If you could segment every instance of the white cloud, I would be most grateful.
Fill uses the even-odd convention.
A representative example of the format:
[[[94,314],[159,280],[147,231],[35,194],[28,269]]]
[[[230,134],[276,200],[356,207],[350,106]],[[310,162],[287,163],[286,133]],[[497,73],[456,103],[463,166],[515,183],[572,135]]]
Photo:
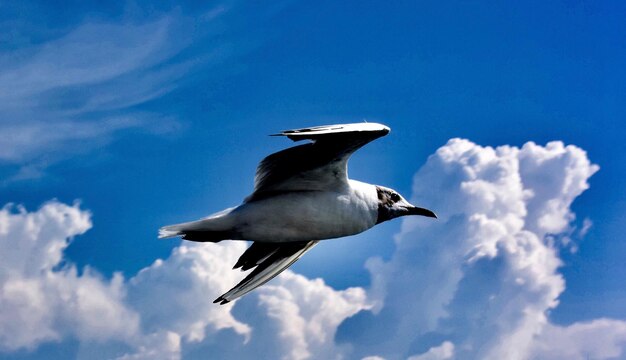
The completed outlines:
[[[180,359],[181,343],[181,339],[179,335],[173,332],[158,332],[149,335],[142,338],[142,340],[136,347],[135,351],[131,353],[126,353],[118,357],[117,360],[144,360],[166,359],[171,360]],[[85,359],[93,359],[93,354],[89,354]]]
[[[558,233],[568,231],[571,222],[575,217],[571,211],[570,206],[574,199],[589,187],[587,179],[600,168],[596,165],[590,164],[585,152],[581,149],[571,145],[566,146],[561,142],[556,141],[548,143],[545,147],[539,146],[531,142],[525,144],[519,152],[519,165],[524,187],[529,190],[531,196],[526,203],[528,215],[525,219],[525,228],[541,237],[548,233]],[[559,171],[557,175],[550,176],[551,171]]]
[[[552,325],[547,325],[536,338],[532,348],[530,358],[548,360],[568,359],[573,360],[600,359],[610,359],[623,358],[626,354],[626,322],[617,320],[601,318],[588,322],[580,322],[564,327]]]
[[[558,297],[565,288],[564,278],[557,272],[561,263],[554,243],[549,241],[549,234],[571,233],[574,216],[570,209],[572,201],[588,187],[587,179],[599,169],[590,163],[584,151],[573,146],[565,146],[560,142],[552,142],[544,147],[529,142],[521,148],[506,146],[495,148],[478,146],[466,140],[453,139],[431,156],[415,176],[412,201],[435,210],[439,216],[438,220],[406,218],[396,239],[397,249],[390,260],[370,259],[367,265],[372,277],[371,297],[377,301],[376,315],[360,314],[345,324],[345,329],[351,329],[350,321],[366,329],[356,340],[361,355],[376,353],[389,358],[401,358],[411,354],[426,353],[446,340],[453,345],[456,357],[466,359],[526,359],[542,331],[549,325],[547,312],[558,305]],[[374,345],[366,339],[379,338],[379,343]]]
[[[444,341],[441,345],[434,347],[430,348],[427,352],[419,355],[415,355],[408,358],[407,360],[444,360],[453,358],[454,354],[454,344],[448,341]]]
[[[6,52],[0,58],[3,65],[0,71],[0,115],[3,119],[0,131],[11,135],[0,138],[0,161],[7,163],[26,163],[38,160],[44,154],[49,160],[51,151],[68,151],[77,152],[88,147],[92,148],[106,142],[107,136],[124,129],[140,127],[157,130],[172,121],[159,116],[129,111],[125,116],[113,112],[158,97],[171,90],[173,81],[179,78],[190,68],[188,63],[165,63],[186,45],[185,39],[173,41],[176,27],[176,18],[164,17],[158,20],[141,24],[119,23],[86,22],[60,38],[50,40],[41,44]],[[87,140],[99,139],[94,143]]]
[[[144,333],[172,333],[181,337],[183,355],[187,348],[192,349],[204,343],[215,352],[231,351],[233,356],[242,357],[262,356],[268,358],[303,359],[312,356],[316,358],[335,358],[348,349],[335,346],[334,334],[338,325],[348,317],[369,307],[364,290],[360,288],[353,288],[337,291],[329,287],[320,279],[309,279],[288,271],[269,284],[248,295],[243,304],[246,316],[238,320],[233,313],[233,303],[222,306],[215,305],[212,301],[243,277],[243,273],[232,270],[232,266],[245,248],[245,242],[231,242],[224,244],[186,244],[174,249],[170,257],[164,260],[158,260],[129,281],[128,292],[128,304],[140,313]],[[237,335],[222,344],[211,345],[222,330],[228,330]]]
[[[383,359],[528,359],[589,358],[607,359],[623,356],[626,345],[626,320],[600,319],[561,327],[550,323],[546,313],[556,307],[566,284],[557,270],[561,263],[552,235],[573,232],[571,202],[588,187],[587,180],[597,169],[580,149],[553,142],[544,147],[530,143],[520,148],[506,146],[497,148],[481,147],[466,140],[454,139],[435,153],[415,176],[412,202],[437,210],[439,220],[406,218],[396,239],[397,248],[390,260],[372,259],[366,264],[372,275],[372,286],[367,293],[362,287],[337,291],[318,279],[310,279],[289,271],[234,304],[218,306],[211,301],[239,280],[243,274],[230,269],[246,246],[243,242],[180,245],[167,259],[157,260],[127,281],[119,273],[109,281],[87,267],[79,276],[75,267],[62,259],[69,239],[91,228],[89,212],[53,201],[32,212],[7,205],[0,214],[0,351],[9,352],[69,338],[79,339],[84,350],[78,357],[118,357],[122,359],[176,359],[210,353],[226,358],[254,357],[296,359],[360,358]]]
[[[267,313],[269,318],[277,324],[279,344],[284,350],[283,359],[306,359],[311,357],[321,359],[330,359],[339,357],[341,350],[334,344],[334,338],[337,327],[347,318],[362,310],[370,309],[365,292],[362,288],[351,288],[341,291],[337,291],[325,285],[322,279],[311,280],[287,270],[278,280],[271,285],[259,288],[259,307]]]
[[[204,340],[207,332],[214,333],[222,329],[230,328],[247,339],[252,331],[249,326],[236,320],[229,311],[233,305],[217,306],[211,301],[219,295],[228,290],[229,286],[239,281],[241,277],[240,273],[231,270],[238,257],[245,249],[245,244],[241,242],[234,242],[227,246],[212,244],[188,244],[175,248],[169,258],[164,261],[159,259],[150,266],[140,271],[129,283],[129,301],[142,315],[142,324],[146,332],[167,331],[175,332],[187,341],[196,342]]]
[[[132,129],[154,134],[170,133],[179,129],[182,125],[175,117],[167,114],[139,110],[135,106],[161,97],[185,85],[184,79],[193,70],[204,69],[220,63],[234,53],[226,38],[212,40],[208,46],[203,41],[215,36],[212,32],[214,19],[224,11],[224,7],[218,7],[205,16],[198,14],[198,19],[186,18],[176,11],[146,20],[135,21],[127,17],[117,22],[107,22],[86,18],[82,24],[55,38],[51,38],[39,43],[22,43],[0,55],[0,133],[11,135],[0,137],[0,164],[7,173],[0,184],[43,176],[45,169],[57,161],[88,152],[107,144],[118,133]],[[184,52],[195,45],[197,50]],[[204,44],[197,47],[194,40]]]
[[[52,89],[100,83],[143,68],[149,68],[177,52],[167,43],[169,20],[165,18],[160,20],[143,24],[117,24],[89,22],[82,25],[62,37],[31,48],[24,48],[4,55],[0,60],[4,65],[3,70],[0,74],[0,82],[4,85],[0,91],[0,97],[3,101],[3,108],[9,108],[15,104],[4,100],[23,101]]]
[[[138,317],[123,306],[124,290],[123,278],[116,274],[111,281],[104,280],[87,268],[80,277],[74,266],[62,264],[63,252],[69,243],[67,239],[85,232],[91,227],[90,214],[79,209],[78,205],[70,206],[56,202],[50,202],[41,207],[38,211],[30,213],[20,208],[16,213],[9,204],[0,211],[0,308],[0,349],[11,350],[22,348],[32,348],[45,341],[58,341],[68,336],[95,341],[121,339],[132,334],[138,326]]]
[[[207,343],[209,347],[227,347],[245,357],[260,354],[270,354],[274,357],[303,359],[312,356],[319,358],[337,358],[347,347],[337,347],[334,342],[335,329],[344,319],[369,307],[364,290],[359,288],[337,291],[329,287],[320,279],[311,280],[288,271],[269,285],[247,298],[253,316],[244,316],[245,322],[236,318],[232,312],[234,303],[223,306],[214,305],[212,300],[242,278],[243,273],[230,269],[247,245],[243,241],[224,244],[185,244],[175,248],[166,260],[157,260],[126,282],[118,273],[109,282],[87,267],[80,276],[73,264],[64,264],[63,252],[70,243],[67,239],[83,233],[91,227],[90,213],[79,208],[78,204],[71,206],[52,201],[31,213],[20,207],[17,212],[9,205],[0,211],[0,303],[0,352],[37,348],[40,344],[53,341],[60,342],[69,337],[78,339],[92,349],[84,357],[110,357],[111,351],[97,352],[108,344],[124,343],[129,350],[115,352],[122,359],[177,359],[188,349]],[[225,329],[233,333],[227,343],[210,345]]]

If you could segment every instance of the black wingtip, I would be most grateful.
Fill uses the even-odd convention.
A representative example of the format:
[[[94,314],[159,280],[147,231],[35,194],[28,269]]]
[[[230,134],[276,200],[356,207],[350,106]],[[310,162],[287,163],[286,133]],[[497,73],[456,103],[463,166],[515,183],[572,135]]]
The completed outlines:
[[[243,266],[244,264],[244,263],[241,258],[237,261],[237,262],[233,267],[232,269],[234,270]]]
[[[241,271],[246,271],[253,268],[257,266],[259,264],[253,263],[249,263],[241,266]]]
[[[285,136],[289,139],[295,142],[296,142],[304,140],[306,139],[298,136],[293,136],[294,134],[298,134],[297,133],[289,131],[285,131],[280,133],[274,134],[273,134],[268,135],[272,137],[279,136]]]
[[[221,296],[219,297],[212,302],[215,303],[219,303],[219,305],[223,305],[229,303],[230,301],[224,298],[222,297],[224,296]]]

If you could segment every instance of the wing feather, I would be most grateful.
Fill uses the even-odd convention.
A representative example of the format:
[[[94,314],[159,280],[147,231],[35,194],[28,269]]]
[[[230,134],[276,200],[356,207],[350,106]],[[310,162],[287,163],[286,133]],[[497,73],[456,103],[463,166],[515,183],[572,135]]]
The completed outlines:
[[[366,144],[389,133],[389,128],[383,125],[374,123],[362,123],[360,124],[344,124],[324,126],[284,131],[274,135],[286,136],[295,141],[308,139],[314,142],[282,150],[270,155],[261,161],[256,172],[254,193],[245,201],[251,201],[266,197],[278,192],[293,191],[312,191],[335,190],[347,185],[347,163],[351,154]]]
[[[234,266],[233,269],[241,268],[242,272],[248,270],[258,265],[265,260],[278,251],[280,247],[279,243],[252,242],[251,246],[241,255],[237,262]]]
[[[258,246],[251,250],[255,243],[244,253],[235,266],[236,268],[241,261],[241,266],[249,266],[253,263],[258,263],[255,269],[239,283],[229,291],[214,300],[215,303],[225,304],[235,299],[244,295],[271,280],[298,260],[302,255],[319,242],[317,241],[287,243],[283,244],[265,244]]]
[[[351,133],[376,133],[383,132],[385,136],[389,131],[388,127],[384,125],[376,123],[367,123],[342,124],[318,126],[314,127],[289,130],[284,130],[277,134],[273,134],[273,136],[286,136],[292,140],[297,141],[305,139],[310,139],[314,140],[331,135]]]

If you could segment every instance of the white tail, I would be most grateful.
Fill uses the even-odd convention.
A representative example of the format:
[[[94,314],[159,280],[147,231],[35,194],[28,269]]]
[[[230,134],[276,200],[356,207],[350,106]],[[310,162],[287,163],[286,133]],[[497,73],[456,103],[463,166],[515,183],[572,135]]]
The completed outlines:
[[[181,235],[183,235],[183,233],[178,227],[177,229],[175,225],[173,226],[166,226],[159,229],[159,233],[158,238],[160,239],[169,238]]]
[[[160,228],[158,237],[161,239],[187,235],[190,232],[215,232],[215,231],[219,232],[230,231],[233,222],[227,216],[236,208],[232,208],[229,208],[209,216],[203,219],[195,221],[165,226]]]

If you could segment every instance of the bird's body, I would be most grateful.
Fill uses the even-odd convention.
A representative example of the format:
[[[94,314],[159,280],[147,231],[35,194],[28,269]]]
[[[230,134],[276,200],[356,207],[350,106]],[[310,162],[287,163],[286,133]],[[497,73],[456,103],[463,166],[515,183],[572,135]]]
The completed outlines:
[[[347,179],[347,161],[352,153],[369,142],[388,133],[390,128],[379,124],[365,123],[335,125],[285,131],[279,134],[295,140],[310,139],[314,142],[284,150],[266,157],[259,165],[255,179],[255,191],[239,206],[221,211],[201,220],[164,227],[160,229],[160,237],[182,236],[186,240],[205,242],[216,242],[227,239],[234,240],[252,240],[253,244],[240,258],[235,266],[244,270],[255,268],[242,282],[215,301],[223,304],[243,295],[273,278],[321,240],[348,236],[362,232],[381,222],[404,215],[420,215],[436,217],[431,211],[411,205],[395,191],[387,188]]]
[[[223,233],[229,240],[250,240],[275,243],[294,242],[329,239],[353,235],[364,231],[375,225],[378,213],[376,186],[352,180],[350,180],[348,185],[335,191],[297,191],[281,193],[274,196],[251,201],[198,221],[171,226],[170,231],[179,231],[184,230],[208,233],[212,232]]]

